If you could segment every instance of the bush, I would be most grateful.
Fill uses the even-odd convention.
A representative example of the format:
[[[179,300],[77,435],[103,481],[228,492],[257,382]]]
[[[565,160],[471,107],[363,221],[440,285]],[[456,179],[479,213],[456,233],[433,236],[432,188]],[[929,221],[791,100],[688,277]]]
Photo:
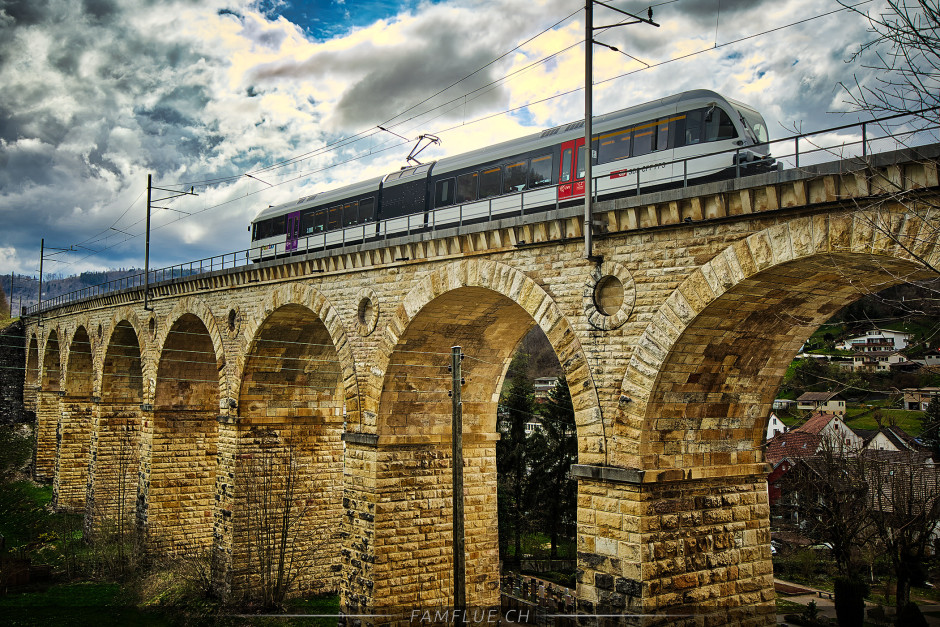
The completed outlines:
[[[837,577],[834,582],[835,608],[839,625],[845,627],[862,626],[864,621],[864,598],[869,594],[869,586],[863,581],[846,577]]]

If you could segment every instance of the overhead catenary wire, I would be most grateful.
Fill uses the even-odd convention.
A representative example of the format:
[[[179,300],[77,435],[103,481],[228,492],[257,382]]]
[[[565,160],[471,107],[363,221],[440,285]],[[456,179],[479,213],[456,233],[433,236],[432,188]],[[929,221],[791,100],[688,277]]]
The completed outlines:
[[[841,11],[850,10],[871,2],[873,0],[862,0],[861,2],[797,21],[793,22],[717,45],[712,47],[682,55],[657,63],[650,64],[650,66],[597,81],[596,84],[602,84],[632,75],[638,72],[656,68],[670,63],[715,50],[715,49],[731,45],[797,25],[834,14]],[[545,98],[475,119],[475,120],[435,131],[435,134],[441,134],[469,124],[476,124],[498,116],[510,113],[557,98],[572,94],[582,90],[583,86],[555,94]],[[303,173],[299,175],[270,185],[274,187],[292,182],[297,180],[339,165],[360,159],[373,152],[370,149],[369,153],[364,152],[354,157],[326,167]],[[233,180],[243,177],[245,173],[215,179],[208,179],[204,182],[196,181],[191,181],[180,185],[200,185],[210,182],[220,182]],[[198,211],[193,212],[193,216],[244,199],[240,197],[230,199],[214,205],[208,205]],[[189,216],[180,216],[151,230],[158,230],[184,219]],[[305,153],[305,154],[282,163],[293,163],[313,153]],[[132,239],[128,238],[106,248],[100,252],[109,250]],[[263,169],[253,170],[252,173],[266,171],[280,164],[273,164]],[[397,147],[402,144],[398,144],[376,151],[381,152]],[[71,263],[77,263],[95,255],[87,255]],[[247,194],[261,193],[269,188]],[[364,131],[356,136],[372,131],[373,126],[368,131]],[[655,5],[670,4],[673,0]],[[543,33],[555,27],[554,26],[544,29]],[[571,19],[569,15],[566,19]]]

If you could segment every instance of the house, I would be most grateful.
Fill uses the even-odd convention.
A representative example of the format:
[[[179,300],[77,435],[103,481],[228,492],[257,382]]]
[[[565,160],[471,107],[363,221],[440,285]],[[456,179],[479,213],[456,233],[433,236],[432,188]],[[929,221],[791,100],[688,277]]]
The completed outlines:
[[[851,429],[845,423],[839,415],[823,412],[819,412],[814,414],[802,425],[797,429],[803,432],[816,435],[828,440],[834,449],[850,452],[861,450],[865,441]]]
[[[801,410],[816,411],[842,415],[846,414],[845,399],[835,392],[806,392],[797,398],[797,408]]]
[[[895,426],[888,426],[880,428],[871,439],[866,439],[864,446],[864,451],[883,451],[906,452],[914,454],[921,457],[925,455],[930,456],[930,448],[921,444],[899,427]]]
[[[905,362],[910,363],[904,354],[894,350],[878,350],[880,351],[856,352],[853,356],[853,370],[857,372],[889,372],[894,366]]]
[[[548,399],[551,392],[555,387],[559,377],[539,377],[534,380],[534,394],[536,402],[546,402]]]
[[[867,330],[865,335],[851,338],[837,345],[837,348],[844,350],[867,352],[872,351],[889,350],[893,351],[906,349],[912,334],[904,332],[876,329]]]
[[[925,411],[930,401],[935,397],[940,396],[940,387],[927,387],[923,388],[906,388],[903,390],[904,394],[903,403],[906,410]]]
[[[932,367],[940,366],[940,348],[932,348],[925,352],[922,360],[918,360],[925,365],[929,367],[934,366]]]
[[[788,431],[788,427],[772,412],[771,413],[768,422],[766,433],[765,440],[769,440],[779,433],[785,433]]]
[[[796,400],[788,399],[775,399],[772,404],[772,409],[777,410],[788,410],[797,404]]]

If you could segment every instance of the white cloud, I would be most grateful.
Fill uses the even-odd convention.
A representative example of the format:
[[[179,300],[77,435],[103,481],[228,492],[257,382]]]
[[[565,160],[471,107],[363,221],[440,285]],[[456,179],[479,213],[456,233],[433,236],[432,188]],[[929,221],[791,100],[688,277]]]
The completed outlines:
[[[260,209],[298,196],[378,174],[401,166],[410,146],[381,150],[401,141],[383,132],[338,150],[317,152],[341,137],[385,121],[482,66],[572,11],[570,1],[460,0],[420,7],[321,43],[310,39],[299,25],[261,13],[255,0],[163,1],[156,10],[141,11],[134,0],[96,3],[93,15],[80,0],[50,0],[46,3],[20,3],[0,15],[0,217],[5,222],[0,247],[24,254],[0,256],[0,264],[15,263],[21,272],[37,259],[34,242],[42,237],[61,246],[86,239],[112,226],[138,234],[142,229],[144,185],[149,172],[160,182],[191,181],[237,174],[307,153],[308,157],[290,166],[257,174],[261,179],[279,185],[273,189],[244,177],[215,187],[199,187],[200,198],[178,201],[198,215],[155,231],[153,264],[167,264],[247,246],[245,225]],[[602,113],[691,88],[713,88],[753,104],[767,115],[772,132],[802,122],[809,128],[841,123],[842,119],[825,113],[844,108],[836,85],[861,69],[842,63],[865,32],[861,18],[843,13],[732,46],[714,49],[717,2],[681,2],[656,8],[660,29],[637,25],[605,31],[597,38],[653,65],[696,51],[708,52],[596,85],[594,111]],[[581,92],[535,104],[524,111],[471,124],[475,119],[583,86],[582,45],[447,107],[448,111],[408,118],[517,70],[583,39],[583,23],[578,15],[414,111],[392,120],[393,130],[410,138],[426,132],[441,134],[443,145],[425,151],[429,158],[456,153],[581,117],[584,108]],[[722,1],[718,44],[837,7],[808,0]],[[102,256],[76,263],[73,269],[142,263],[142,242],[108,235],[94,241]],[[594,73],[598,81],[637,70],[640,64],[619,53],[597,48]],[[328,168],[372,150],[372,157]],[[599,13],[597,24],[617,19]],[[157,226],[180,215],[161,216]]]

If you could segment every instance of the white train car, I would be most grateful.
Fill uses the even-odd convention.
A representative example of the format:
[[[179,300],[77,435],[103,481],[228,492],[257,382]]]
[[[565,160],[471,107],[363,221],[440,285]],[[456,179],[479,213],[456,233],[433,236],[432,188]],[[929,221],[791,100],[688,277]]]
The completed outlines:
[[[394,172],[384,176],[263,210],[252,223],[252,246],[249,256],[254,261],[428,230],[544,211],[583,202],[585,190],[583,120],[452,157]],[[592,131],[592,194],[603,199],[763,171],[774,168],[769,152],[767,126],[761,115],[751,107],[707,90],[694,90],[593,118]]]

